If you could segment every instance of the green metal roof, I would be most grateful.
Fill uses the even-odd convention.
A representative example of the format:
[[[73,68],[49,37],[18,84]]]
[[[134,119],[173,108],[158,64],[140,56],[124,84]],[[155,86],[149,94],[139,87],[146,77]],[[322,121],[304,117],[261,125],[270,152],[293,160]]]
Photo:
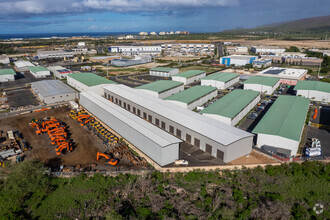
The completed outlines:
[[[12,69],[0,69],[0,75],[14,75],[17,73]]]
[[[34,73],[42,71],[49,71],[49,70],[42,66],[31,66],[33,67],[28,67],[29,70]]]
[[[136,89],[144,89],[152,91],[159,93],[161,93],[176,87],[184,84],[181,82],[174,81],[168,80],[160,80],[147,84],[136,87]]]
[[[317,81],[298,81],[297,85],[294,88],[294,90],[312,90],[324,92],[330,93],[330,83],[323,82]]]
[[[150,71],[154,71],[165,72],[170,72],[170,71],[175,69],[175,68],[161,67],[157,67],[150,69]]]
[[[232,119],[233,118],[238,114],[250,103],[260,94],[259,92],[251,90],[247,90],[237,89],[231,92],[220,99],[200,112],[203,114],[213,114],[222,116],[227,117]]]
[[[239,74],[231,73],[222,72],[218,72],[207,76],[202,79],[205,80],[214,80],[226,83],[227,82],[239,76]]]
[[[173,95],[166,98],[164,99],[166,100],[170,100],[182,102],[188,104],[189,104],[202,97],[218,89],[208,86],[198,86],[200,85],[191,87],[190,88],[178,93]]]
[[[114,84],[115,82],[105,78],[92,73],[74,73],[67,76],[72,77],[72,78],[84,84],[89,87],[104,84]]]
[[[259,76],[255,76],[253,77],[252,77],[243,82],[243,84],[259,84],[267,86],[273,86],[281,79],[272,77]]]
[[[293,96],[281,95],[277,99],[252,132],[257,134],[259,133],[279,136],[298,141],[300,140],[301,133],[304,126],[306,117],[309,107],[309,99],[301,97]]]
[[[185,78],[190,78],[195,76],[198,75],[205,73],[205,71],[197,70],[188,70],[190,71],[183,72],[172,76],[177,76]]]

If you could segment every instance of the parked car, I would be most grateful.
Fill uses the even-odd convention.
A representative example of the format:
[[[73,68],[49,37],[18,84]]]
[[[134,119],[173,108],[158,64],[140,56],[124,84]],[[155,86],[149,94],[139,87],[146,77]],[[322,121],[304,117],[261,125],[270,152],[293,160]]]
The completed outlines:
[[[258,116],[259,115],[255,112],[251,113],[247,118],[249,119],[253,119],[253,120],[257,118]]]

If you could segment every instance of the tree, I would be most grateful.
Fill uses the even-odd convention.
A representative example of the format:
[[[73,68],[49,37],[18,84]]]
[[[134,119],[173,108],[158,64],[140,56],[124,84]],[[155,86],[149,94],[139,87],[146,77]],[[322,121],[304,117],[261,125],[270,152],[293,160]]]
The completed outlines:
[[[287,51],[285,52],[300,52],[300,49],[295,46],[290,46],[290,48],[285,50]]]

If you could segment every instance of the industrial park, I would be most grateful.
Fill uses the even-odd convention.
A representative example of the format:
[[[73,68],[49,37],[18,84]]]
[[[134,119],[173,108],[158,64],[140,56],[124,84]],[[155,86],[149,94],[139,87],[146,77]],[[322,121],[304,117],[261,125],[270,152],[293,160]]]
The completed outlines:
[[[30,11],[24,12],[17,20],[32,30],[38,25],[45,28],[42,33],[0,34],[0,198],[5,202],[0,205],[0,216],[6,219],[329,219],[330,105],[330,43],[328,39],[329,15],[283,22],[265,17],[264,26],[240,25],[244,23],[240,14],[235,21],[221,20],[218,26],[223,26],[220,32],[198,32],[194,29],[199,25],[202,30],[212,26],[210,16],[219,19],[220,12],[225,17],[236,8],[242,15],[255,4],[219,2],[172,2],[165,6],[162,1],[149,4],[139,1],[126,3],[110,1],[71,1],[63,8],[66,14],[52,8],[63,3],[27,2],[17,1],[17,5],[30,7]],[[10,2],[2,7],[7,11],[19,10],[15,4]],[[52,16],[63,15],[63,21],[42,22]],[[15,29],[23,27],[9,20]],[[202,13],[196,19],[197,7]],[[54,33],[47,33],[48,28],[54,28]],[[260,3],[264,7],[276,4]],[[56,33],[62,25],[67,28]],[[84,25],[86,32],[78,32]],[[46,5],[50,12],[42,11]],[[0,17],[8,14],[0,11]],[[175,22],[171,16],[179,18]]]

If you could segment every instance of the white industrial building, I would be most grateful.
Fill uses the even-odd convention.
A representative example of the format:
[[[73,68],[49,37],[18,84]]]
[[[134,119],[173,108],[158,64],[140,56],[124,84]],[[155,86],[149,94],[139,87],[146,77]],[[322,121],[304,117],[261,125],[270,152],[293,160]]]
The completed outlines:
[[[52,67],[47,67],[48,70],[52,72],[55,76],[55,77],[59,79],[63,79],[67,78],[68,75],[73,73],[74,72],[66,68],[59,66],[50,66]]]
[[[116,104],[157,126],[158,127],[199,148],[204,151],[209,153],[213,156],[218,158],[226,163],[243,156],[251,153],[252,149],[253,136],[252,134],[226,124],[220,122],[184,108],[182,108],[172,103],[158,98],[139,90],[128,87],[124,85],[108,85],[104,90],[106,97],[111,100]]]
[[[18,72],[22,72],[29,71],[29,67],[33,67],[34,66],[31,62],[23,60],[19,61],[14,62],[15,67]]]
[[[259,60],[254,60],[252,63],[253,67],[256,68],[263,68],[270,67],[272,63],[272,59],[257,59]]]
[[[67,76],[67,83],[72,87],[81,92],[93,92],[101,96],[103,96],[104,92],[103,89],[106,85],[116,83],[106,78],[105,78],[92,73],[75,73]]]
[[[271,54],[269,53],[276,54],[280,54],[284,53],[286,49],[284,48],[277,47],[273,46],[252,46],[251,48],[251,52],[255,53],[256,54]]]
[[[213,44],[162,44],[161,47],[162,49],[165,53],[173,51],[187,53],[213,53],[214,51],[215,45]]]
[[[204,115],[230,125],[234,126],[239,122],[257,105],[260,100],[260,93],[252,90],[246,90],[236,89],[231,92],[218,100],[214,103],[203,110],[200,113]]]
[[[51,76],[50,71],[44,67],[42,66],[33,66],[28,68],[30,72],[34,77],[39,78],[46,78]]]
[[[222,64],[228,66],[232,65],[237,66],[244,66],[248,64],[252,64],[252,62],[258,58],[257,56],[243,55],[231,55],[229,56],[221,57],[220,60],[220,64]]]
[[[31,83],[31,87],[34,92],[40,99],[42,101],[46,104],[52,104],[57,103],[66,102],[74,100],[78,98],[78,93],[73,89],[61,81],[59,80],[41,80],[43,81],[39,81]]]
[[[304,80],[307,74],[308,70],[306,69],[296,69],[290,68],[274,67],[270,67],[258,73],[257,75],[262,76],[266,76],[279,78],[281,83],[289,85],[296,85],[298,81],[300,81]]]
[[[226,89],[239,82],[239,75],[234,73],[218,72],[213,74],[212,74],[205,77],[201,79],[201,85],[204,86],[210,86],[215,87],[222,90]]]
[[[294,90],[296,90],[296,95],[298,96],[302,96],[310,99],[314,101],[329,102],[330,102],[330,84],[325,82],[315,81],[299,81],[295,87],[294,86]]]
[[[0,56],[0,63],[5,64],[9,64],[10,62],[10,61],[9,57],[5,54],[1,55]]]
[[[111,61],[111,65],[116,66],[124,67],[136,65],[147,63],[150,63],[152,61],[150,56],[146,56],[138,57],[137,56],[133,59],[112,59]]]
[[[92,92],[86,93],[84,92],[80,94],[80,104],[97,118],[107,125],[123,138],[141,151],[159,165],[162,166],[175,162],[175,160],[179,159],[179,146],[182,141],[159,128],[153,125],[132,113],[109,101]]]
[[[191,70],[175,75],[172,76],[172,80],[174,81],[183,82],[184,84],[185,85],[190,84],[194,82],[198,81],[202,78],[206,76],[206,75],[205,71],[195,70]]]
[[[175,68],[161,67],[156,67],[149,70],[150,75],[155,76],[165,77],[169,77],[173,75],[179,74],[179,69]]]
[[[261,93],[264,93],[269,95],[273,94],[276,89],[280,86],[280,79],[271,77],[259,76],[254,76],[250,78],[243,82],[244,86],[244,89],[257,91]]]
[[[181,107],[186,108],[190,110],[192,110],[198,106],[200,106],[204,104],[217,96],[217,89],[213,87],[207,86],[202,86],[196,85],[166,98],[164,99],[175,104]]]
[[[154,82],[136,87],[134,88],[145,92],[159,98],[163,99],[172,95],[180,92],[184,90],[184,85],[183,83],[169,80],[159,80]]]
[[[12,69],[0,69],[0,82],[3,82],[14,81],[15,79],[16,72]]]
[[[257,134],[257,144],[256,146],[265,150],[271,152],[286,156],[295,156],[297,153],[303,130],[305,123],[306,118],[309,107],[309,99],[301,97],[282,95],[284,96],[279,96],[252,132]]]
[[[125,55],[150,55],[154,54],[156,55],[161,53],[161,46],[112,46],[110,47],[109,48],[109,52],[114,53],[122,53]]]
[[[87,48],[73,48],[70,50],[55,50],[43,51],[41,50],[37,51],[37,55],[38,59],[43,59],[60,58],[71,58],[79,54],[93,54],[97,52],[94,50],[89,51]]]

